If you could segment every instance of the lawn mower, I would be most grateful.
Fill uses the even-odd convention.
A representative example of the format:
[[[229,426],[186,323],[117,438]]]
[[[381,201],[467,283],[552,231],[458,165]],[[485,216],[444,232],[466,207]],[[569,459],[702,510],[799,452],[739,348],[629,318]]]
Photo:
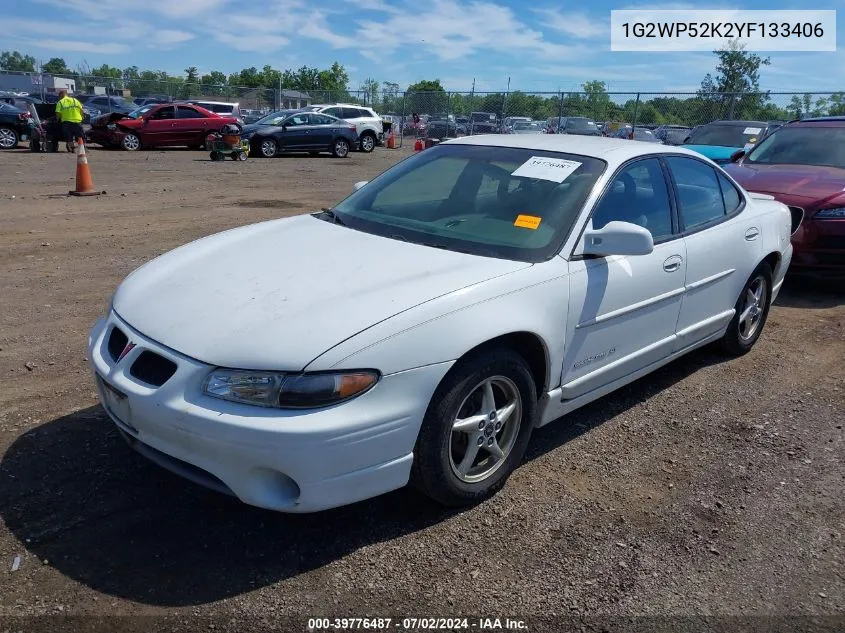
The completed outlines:
[[[236,124],[226,124],[220,131],[216,133],[209,139],[210,153],[211,160],[216,161],[224,160],[227,156],[235,160],[243,161],[247,159],[249,151],[249,142],[241,139],[241,130]]]

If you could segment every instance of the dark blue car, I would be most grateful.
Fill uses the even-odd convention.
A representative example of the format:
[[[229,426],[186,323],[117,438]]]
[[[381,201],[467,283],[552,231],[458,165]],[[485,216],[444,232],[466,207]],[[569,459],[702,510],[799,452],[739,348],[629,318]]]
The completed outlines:
[[[255,123],[244,126],[241,137],[250,142],[250,155],[269,158],[284,152],[306,152],[313,155],[327,151],[336,157],[343,158],[348,156],[350,149],[358,145],[358,134],[354,124],[326,114],[303,111],[279,111],[266,116]]]

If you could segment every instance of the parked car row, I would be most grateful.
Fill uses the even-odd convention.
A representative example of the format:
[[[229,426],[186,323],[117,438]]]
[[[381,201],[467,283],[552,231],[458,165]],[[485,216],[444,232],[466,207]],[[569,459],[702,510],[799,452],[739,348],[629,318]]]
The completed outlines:
[[[186,146],[197,149],[209,149],[215,134],[228,125],[237,125],[243,139],[249,141],[251,156],[270,157],[286,152],[331,153],[337,157],[345,157],[352,151],[371,152],[383,140],[384,132],[378,125],[381,121],[372,110],[361,108],[352,112],[344,105],[321,105],[299,110],[285,110],[273,113],[247,125],[230,111],[221,113],[214,112],[198,104],[181,101],[164,103],[151,103],[137,108],[127,113],[115,111],[95,119],[86,133],[87,141],[104,147],[135,151],[144,148],[174,146]],[[34,104],[24,98],[15,97],[13,104],[0,99],[0,149],[10,149],[29,139],[32,151],[57,151],[61,137],[54,115],[54,104]],[[353,116],[352,120],[341,119],[326,112],[337,112]]]

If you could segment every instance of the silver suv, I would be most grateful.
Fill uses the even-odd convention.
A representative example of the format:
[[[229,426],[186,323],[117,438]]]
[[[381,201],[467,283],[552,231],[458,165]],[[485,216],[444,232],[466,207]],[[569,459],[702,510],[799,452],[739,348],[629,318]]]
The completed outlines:
[[[359,149],[367,153],[372,152],[376,146],[382,144],[384,139],[384,123],[381,117],[370,108],[351,104],[322,104],[309,106],[305,110],[327,114],[348,121],[356,126],[359,138]]]

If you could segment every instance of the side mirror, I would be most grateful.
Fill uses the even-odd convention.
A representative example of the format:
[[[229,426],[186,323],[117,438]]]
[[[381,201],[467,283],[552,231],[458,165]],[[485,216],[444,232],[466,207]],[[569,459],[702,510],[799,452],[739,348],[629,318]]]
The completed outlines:
[[[600,229],[589,229],[584,232],[582,251],[584,255],[602,256],[619,255],[647,255],[653,252],[654,246],[652,234],[645,228],[632,223],[620,221],[612,221]]]
[[[740,149],[731,154],[730,158],[730,162],[736,163],[747,154],[745,149]]]
[[[356,182],[353,186],[353,191],[357,191],[367,184],[369,182],[367,181],[358,181],[360,182]]]

